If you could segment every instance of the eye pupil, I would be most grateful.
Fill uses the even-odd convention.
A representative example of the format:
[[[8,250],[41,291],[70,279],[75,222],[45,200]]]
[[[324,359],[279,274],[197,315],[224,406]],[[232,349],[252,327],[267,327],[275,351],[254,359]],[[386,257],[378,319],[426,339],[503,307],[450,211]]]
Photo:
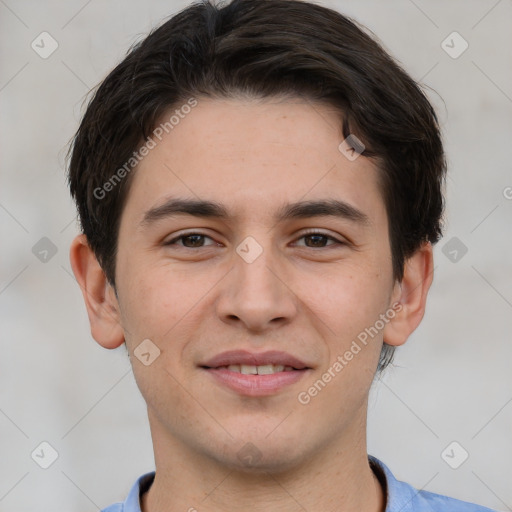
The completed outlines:
[[[313,240],[313,247],[321,247],[325,245],[320,242],[320,244],[316,243],[320,240],[325,242],[327,238],[325,235],[316,234],[306,235],[305,239]]]
[[[199,243],[194,243],[200,241],[201,242],[204,236],[205,235],[193,234],[191,235],[187,235],[182,238],[183,242],[183,244],[186,246],[190,246],[185,243],[186,240],[195,239],[195,242],[192,243],[191,247],[199,247],[202,245]]]

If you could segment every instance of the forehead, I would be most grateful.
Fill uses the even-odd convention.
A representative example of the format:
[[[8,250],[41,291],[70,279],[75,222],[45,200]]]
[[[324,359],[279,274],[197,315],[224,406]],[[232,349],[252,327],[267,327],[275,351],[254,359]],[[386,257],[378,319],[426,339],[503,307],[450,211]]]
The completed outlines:
[[[198,99],[197,105],[186,113],[174,118],[173,128],[163,133],[160,140],[154,138],[156,145],[138,165],[132,180],[127,202],[127,215],[140,216],[149,208],[163,203],[168,196],[175,196],[214,200],[227,206],[228,211],[239,216],[250,215],[275,216],[273,209],[300,200],[339,199],[355,206],[371,218],[385,215],[384,205],[377,184],[378,169],[372,161],[362,156],[351,162],[337,148],[343,140],[340,115],[334,108],[300,99],[289,100],[226,100]],[[162,122],[167,122],[175,111],[176,107],[162,117]]]

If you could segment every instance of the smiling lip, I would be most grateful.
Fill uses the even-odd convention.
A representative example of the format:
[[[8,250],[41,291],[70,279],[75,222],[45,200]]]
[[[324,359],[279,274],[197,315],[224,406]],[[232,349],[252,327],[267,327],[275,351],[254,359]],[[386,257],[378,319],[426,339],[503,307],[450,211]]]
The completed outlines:
[[[248,375],[239,373],[223,368],[209,368],[204,370],[220,383],[228,387],[239,394],[250,396],[268,396],[276,393],[286,386],[293,384],[303,378],[305,374],[312,370],[308,369],[278,372],[273,374],[263,375]]]
[[[239,394],[250,396],[266,396],[274,394],[283,388],[297,382],[312,370],[305,363],[293,356],[284,352],[276,351],[271,351],[260,353],[253,353],[246,351],[228,351],[216,356],[200,366],[204,370],[211,375],[218,382],[228,387]],[[284,371],[263,375],[243,374],[225,368],[231,365],[243,365],[260,366],[269,364],[280,365],[293,368],[293,371]]]
[[[297,358],[287,353],[280,351],[270,351],[259,353],[252,353],[248,351],[240,350],[234,350],[221,353],[199,366],[210,368],[218,368],[223,366],[236,365],[251,365],[258,366],[270,364],[290,366],[298,370],[309,369],[308,365]]]

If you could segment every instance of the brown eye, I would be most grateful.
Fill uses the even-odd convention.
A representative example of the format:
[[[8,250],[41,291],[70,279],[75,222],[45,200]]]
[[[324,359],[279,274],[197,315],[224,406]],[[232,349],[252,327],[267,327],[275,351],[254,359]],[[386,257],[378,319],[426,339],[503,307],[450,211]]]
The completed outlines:
[[[315,234],[313,235],[306,235],[303,239],[311,241],[311,245],[306,244],[306,246],[313,247],[324,247],[329,237],[322,235]]]
[[[191,235],[187,235],[182,237],[183,245],[187,247],[198,247],[203,246],[204,240],[204,235],[193,234]]]
[[[183,234],[165,243],[168,246],[175,245],[187,248],[198,248],[205,247],[209,245],[213,245],[215,244],[204,244],[205,239],[213,240],[209,237],[203,234],[199,233],[186,233],[188,234]],[[183,243],[176,243],[180,241]]]
[[[343,242],[331,236],[321,232],[309,232],[302,235],[298,240],[304,239],[306,244],[302,245],[309,248],[322,248],[335,245],[344,245]],[[334,242],[330,244],[327,243],[330,241]]]

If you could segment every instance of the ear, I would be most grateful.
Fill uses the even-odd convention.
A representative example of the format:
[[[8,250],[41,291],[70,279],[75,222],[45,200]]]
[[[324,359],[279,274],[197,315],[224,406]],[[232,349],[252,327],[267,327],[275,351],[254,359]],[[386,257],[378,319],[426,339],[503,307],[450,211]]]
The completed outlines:
[[[427,295],[433,279],[433,254],[431,242],[425,242],[405,263],[403,281],[395,283],[391,304],[399,303],[394,309],[397,314],[386,324],[383,334],[383,339],[386,344],[396,346],[404,344],[410,335],[420,323],[424,315],[426,305]]]
[[[81,234],[75,237],[70,248],[70,260],[73,272],[82,292],[87,310],[93,338],[102,346],[109,349],[118,348],[124,341],[124,333],[121,326],[119,306],[114,288],[109,283],[94,253],[89,246],[85,235]]]

